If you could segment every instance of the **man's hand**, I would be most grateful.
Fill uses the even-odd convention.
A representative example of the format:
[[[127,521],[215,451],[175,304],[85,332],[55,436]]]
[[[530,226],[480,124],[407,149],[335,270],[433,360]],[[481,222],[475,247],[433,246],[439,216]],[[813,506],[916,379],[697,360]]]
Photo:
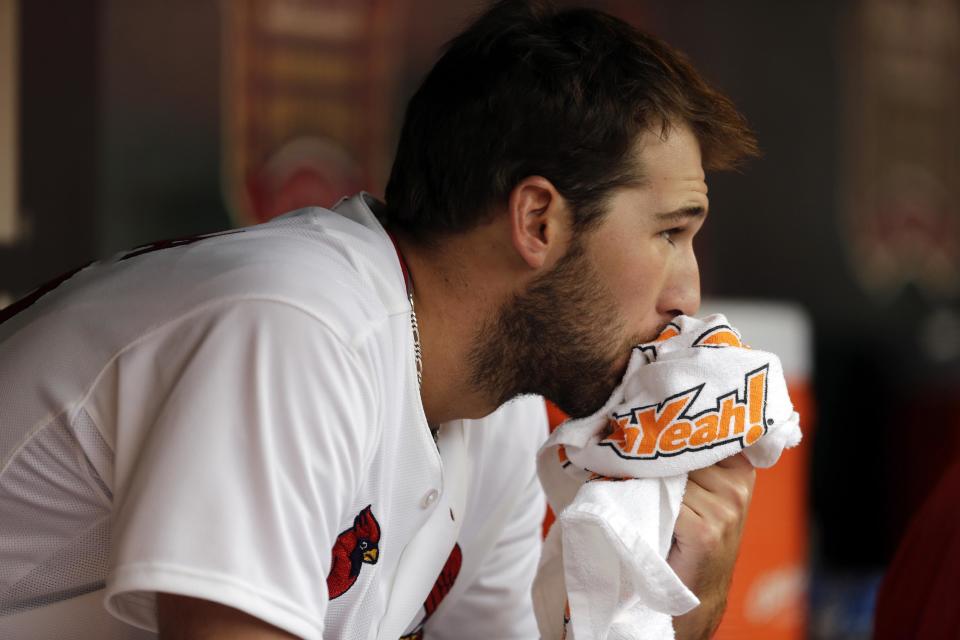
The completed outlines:
[[[720,622],[726,605],[726,598],[755,481],[755,469],[743,455],[739,454],[721,461],[710,467],[690,473],[674,532],[674,542],[668,556],[668,562],[680,578],[701,600],[701,605],[690,612],[673,619],[677,640],[697,640],[709,638]]]

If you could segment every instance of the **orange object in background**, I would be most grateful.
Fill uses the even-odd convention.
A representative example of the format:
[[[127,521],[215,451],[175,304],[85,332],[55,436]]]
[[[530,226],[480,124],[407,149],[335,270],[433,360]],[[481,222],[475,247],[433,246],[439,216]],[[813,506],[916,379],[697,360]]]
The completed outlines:
[[[812,422],[812,394],[808,380],[788,379],[788,385],[795,408],[801,415],[801,424],[804,428],[804,440],[797,448],[785,451],[779,462],[772,468],[758,470],[754,493],[728,598],[728,604],[722,623],[713,638],[720,640],[746,639],[781,640],[800,640],[807,637],[808,522],[809,426]]]
[[[811,381],[812,340],[810,318],[800,309],[793,306],[762,302],[713,300],[704,303],[700,314],[723,312],[741,334],[745,343],[752,347],[774,353],[780,357],[792,401],[801,418],[804,439],[797,448],[785,450],[776,466],[758,471],[754,493],[729,594],[726,612],[719,628],[713,637],[717,640],[751,639],[776,640],[801,640],[807,637],[809,525],[808,489],[812,430],[815,409]]]
[[[796,307],[771,303],[713,300],[704,303],[701,316],[716,312],[723,312],[751,347],[775,353],[780,357],[793,403],[801,417],[804,439],[798,448],[786,450],[777,464],[769,469],[758,470],[755,489],[728,598],[725,615],[713,638],[720,640],[800,640],[807,637],[808,531],[808,483],[811,428],[814,422],[814,402],[811,384],[811,356],[812,348],[810,324],[806,314]],[[548,401],[547,408],[551,431],[567,417]],[[544,535],[554,521],[554,514],[548,509],[544,524]]]

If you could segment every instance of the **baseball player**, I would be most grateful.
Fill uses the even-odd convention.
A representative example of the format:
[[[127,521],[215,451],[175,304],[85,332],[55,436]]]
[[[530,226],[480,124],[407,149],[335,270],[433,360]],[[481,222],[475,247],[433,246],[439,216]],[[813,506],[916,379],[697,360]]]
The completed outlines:
[[[709,88],[680,53],[605,13],[510,1],[494,5],[451,43],[409,103],[384,203],[363,192],[326,209],[308,207],[256,227],[141,247],[67,274],[0,312],[0,637],[49,638],[509,638],[537,638],[529,591],[537,567],[544,502],[534,469],[535,451],[546,435],[543,395],[574,417],[600,409],[623,373],[632,345],[652,339],[671,318],[699,307],[699,275],[692,243],[709,210],[704,169],[727,169],[756,151],[753,136],[728,99]],[[703,604],[674,622],[678,638],[705,638],[719,621],[754,480],[750,465],[737,458],[691,475],[669,562]]]

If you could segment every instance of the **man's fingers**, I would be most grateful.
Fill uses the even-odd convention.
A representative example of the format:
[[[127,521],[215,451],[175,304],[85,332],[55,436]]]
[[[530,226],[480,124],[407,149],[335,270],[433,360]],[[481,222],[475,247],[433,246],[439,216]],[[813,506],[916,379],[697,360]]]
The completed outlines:
[[[748,506],[751,499],[756,477],[756,471],[751,464],[739,455],[733,458],[741,458],[742,462],[735,462],[728,466],[723,466],[719,463],[713,466],[691,472],[688,477],[688,484],[692,483],[700,486],[721,498],[730,502],[732,506],[740,510],[745,510]]]
[[[740,504],[739,498],[723,496],[702,486],[695,482],[688,482],[687,489],[683,501],[686,507],[704,521],[694,528],[688,529],[703,539],[702,542],[707,543],[716,538],[722,537],[732,529],[737,529],[743,515],[743,510]],[[678,524],[675,530],[681,531],[678,515]]]
[[[723,459],[717,462],[716,466],[733,469],[753,469],[754,467],[742,452]]]
[[[724,606],[725,595],[731,578],[741,535],[755,481],[755,470],[745,457],[737,455],[705,469],[690,472],[674,531],[674,543],[668,555],[668,562],[682,581],[700,597],[702,606],[716,614],[707,617],[717,622]],[[691,613],[674,620],[678,638],[683,634],[693,637],[687,626],[696,624],[696,617]],[[700,638],[703,630],[701,624],[693,635]]]
[[[684,507],[690,511],[692,515],[701,518],[707,517],[708,513],[707,503],[709,499],[709,492],[698,484],[688,481],[681,504],[681,510],[678,516],[678,526],[674,528],[680,529],[679,520],[684,515],[683,511]]]

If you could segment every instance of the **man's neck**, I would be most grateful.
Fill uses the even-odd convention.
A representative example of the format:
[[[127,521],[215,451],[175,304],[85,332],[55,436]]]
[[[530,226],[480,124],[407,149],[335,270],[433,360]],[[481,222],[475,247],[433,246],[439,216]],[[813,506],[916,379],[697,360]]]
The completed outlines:
[[[473,234],[444,241],[442,248],[422,246],[397,233],[397,243],[408,267],[413,284],[414,300],[421,340],[423,376],[421,397],[425,414],[431,427],[456,419],[483,417],[497,408],[491,398],[475,388],[471,380],[470,355],[479,329],[498,307],[503,295],[492,283],[497,282],[495,256],[483,255]]]

